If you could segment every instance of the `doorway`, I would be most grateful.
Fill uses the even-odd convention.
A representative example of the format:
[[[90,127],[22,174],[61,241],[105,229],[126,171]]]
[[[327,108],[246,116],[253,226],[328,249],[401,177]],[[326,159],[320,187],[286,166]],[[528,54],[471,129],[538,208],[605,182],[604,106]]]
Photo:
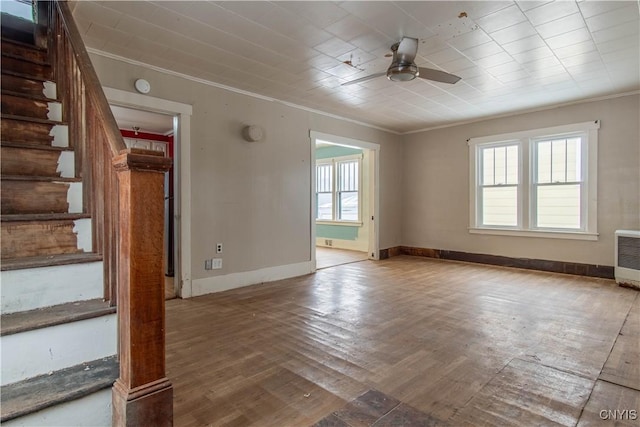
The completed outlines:
[[[103,87],[104,92],[110,105],[119,106],[152,113],[157,113],[173,117],[174,147],[174,158],[173,167],[174,173],[172,185],[174,192],[174,216],[170,219],[174,225],[174,253],[174,293],[179,297],[186,298],[191,297],[191,250],[190,246],[191,232],[191,184],[189,172],[190,166],[190,124],[193,106],[168,100],[107,87]]]
[[[379,145],[363,141],[311,131],[311,249],[311,259],[314,270],[347,263],[379,258],[378,247],[378,157]]]

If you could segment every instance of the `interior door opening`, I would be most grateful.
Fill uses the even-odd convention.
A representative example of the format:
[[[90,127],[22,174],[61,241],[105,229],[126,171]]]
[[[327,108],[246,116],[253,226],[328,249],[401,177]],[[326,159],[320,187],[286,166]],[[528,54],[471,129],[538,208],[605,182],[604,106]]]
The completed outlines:
[[[167,157],[175,159],[175,139],[174,116],[114,105],[110,105],[121,133],[128,148],[137,148],[162,152]],[[165,175],[164,192],[164,247],[163,262],[165,299],[175,298],[177,294],[175,275],[176,248],[175,241],[175,197],[174,190],[175,186],[174,165]]]
[[[377,154],[378,146],[363,141],[311,132],[312,169],[311,250],[311,260],[317,270],[323,268],[370,259],[378,259],[377,220]]]

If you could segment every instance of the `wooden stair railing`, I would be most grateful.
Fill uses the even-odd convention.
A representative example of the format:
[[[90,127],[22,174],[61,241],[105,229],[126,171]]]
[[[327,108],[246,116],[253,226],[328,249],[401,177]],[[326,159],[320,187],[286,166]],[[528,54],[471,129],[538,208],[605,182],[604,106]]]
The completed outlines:
[[[93,217],[93,250],[102,255],[104,261],[105,299],[117,305],[120,375],[113,388],[113,426],[169,426],[173,424],[173,388],[165,373],[165,331],[163,277],[162,269],[164,221],[164,176],[172,161],[152,151],[127,149],[69,8],[65,1],[38,1],[37,6],[39,30],[35,38],[46,36],[58,91],[62,98],[63,111],[69,127],[69,142],[76,152],[76,166],[83,181],[84,210]]]

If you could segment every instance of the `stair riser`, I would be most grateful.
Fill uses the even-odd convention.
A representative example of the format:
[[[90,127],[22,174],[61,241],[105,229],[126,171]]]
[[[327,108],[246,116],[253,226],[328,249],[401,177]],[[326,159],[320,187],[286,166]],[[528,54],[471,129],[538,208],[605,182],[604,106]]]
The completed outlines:
[[[115,314],[98,317],[0,337],[0,347],[2,351],[2,385],[8,384],[89,361],[113,355],[117,352],[116,336],[117,324],[117,318]]]
[[[1,235],[2,259],[48,255],[69,254],[83,252],[87,243],[87,234],[91,233],[90,219],[81,219],[77,220],[36,221],[14,222],[1,222]],[[90,251],[90,236],[88,246]]]
[[[62,177],[71,178],[75,176],[74,170],[75,166],[74,159],[74,152],[70,151],[52,151],[14,147],[7,147],[5,146],[0,148],[0,161],[1,173],[5,175]]]
[[[1,303],[2,314],[6,314],[36,309],[71,302],[102,298],[104,294],[103,273],[103,262],[92,262],[90,263],[76,264],[7,271],[0,272],[0,280],[2,284]]]
[[[51,99],[55,99],[56,97],[55,84],[51,82],[43,82],[39,80],[34,80],[7,74],[1,76],[1,88],[4,90],[20,93],[30,96],[44,96]]]
[[[30,181],[15,181],[5,180],[0,182],[0,186],[2,193],[1,205],[0,206],[2,214],[56,213],[77,213],[82,212],[81,191],[81,183],[50,182]],[[78,194],[80,198],[78,201]]]
[[[2,423],[3,427],[51,426],[75,426],[79,427],[100,426],[112,426],[112,395],[111,388],[106,388],[82,398],[51,407],[22,417],[7,421]]]
[[[37,64],[19,59],[3,56],[2,59],[2,67],[3,71],[7,71],[38,79],[49,80],[52,78],[52,71],[51,67],[47,65]]]
[[[57,121],[62,121],[62,113],[61,104],[57,102],[48,102],[4,94],[1,103],[2,113],[7,114],[26,117]]]
[[[6,40],[2,40],[1,45],[2,53],[5,55],[10,55],[14,57],[21,58],[31,61],[42,63],[48,63],[47,53],[46,51],[19,44],[12,43]]]
[[[2,136],[2,140],[7,141],[18,142],[27,144],[51,146],[52,145],[53,137],[51,134],[53,126],[49,124],[35,123],[25,121],[10,119],[2,119],[0,122]]]

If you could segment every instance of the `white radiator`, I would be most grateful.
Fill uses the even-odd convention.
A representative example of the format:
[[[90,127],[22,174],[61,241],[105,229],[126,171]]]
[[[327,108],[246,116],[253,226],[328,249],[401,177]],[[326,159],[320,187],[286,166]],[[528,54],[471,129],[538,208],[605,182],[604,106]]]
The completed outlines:
[[[630,230],[617,230],[615,233],[615,278],[617,283],[623,285],[635,288],[640,290],[640,231]]]

